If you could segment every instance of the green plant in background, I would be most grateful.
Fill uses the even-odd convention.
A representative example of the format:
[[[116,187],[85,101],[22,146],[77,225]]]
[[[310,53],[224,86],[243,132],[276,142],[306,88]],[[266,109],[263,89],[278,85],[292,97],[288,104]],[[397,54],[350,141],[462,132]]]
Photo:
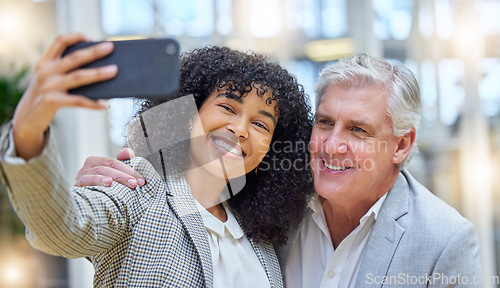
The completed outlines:
[[[29,72],[29,68],[23,68],[13,75],[8,76],[0,75],[0,129],[5,124],[12,119],[15,109],[23,94],[26,87],[26,80]],[[5,186],[0,181],[0,234],[1,232],[0,238],[8,237],[8,235],[18,235],[24,233],[24,227],[12,210],[9,203],[7,193]]]
[[[0,75],[0,125],[5,123],[12,119],[15,109],[18,103],[22,96],[25,89],[25,81],[27,77],[29,70],[28,68],[24,68],[12,76],[4,76]]]

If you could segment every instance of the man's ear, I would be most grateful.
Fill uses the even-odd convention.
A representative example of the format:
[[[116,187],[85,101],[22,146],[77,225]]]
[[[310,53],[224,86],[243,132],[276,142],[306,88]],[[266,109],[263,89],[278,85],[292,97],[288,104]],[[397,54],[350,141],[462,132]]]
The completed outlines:
[[[412,128],[412,130],[399,138],[399,142],[392,161],[394,164],[398,164],[404,161],[408,156],[416,140],[416,132],[415,128]]]

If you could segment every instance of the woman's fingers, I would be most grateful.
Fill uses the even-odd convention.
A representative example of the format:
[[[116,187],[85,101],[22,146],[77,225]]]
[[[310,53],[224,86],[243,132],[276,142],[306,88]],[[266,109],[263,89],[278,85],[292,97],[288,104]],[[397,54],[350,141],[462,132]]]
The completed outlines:
[[[62,54],[68,47],[80,42],[86,41],[87,39],[83,34],[79,33],[69,33],[67,34],[63,34],[58,36],[52,43],[40,59],[38,63],[42,63],[46,61],[53,61],[59,58]]]
[[[63,56],[58,62],[57,69],[62,73],[71,71],[76,69],[84,65],[92,62],[96,60],[104,57],[108,55],[113,51],[114,47],[113,42],[102,42],[85,48],[79,49],[68,54]]]
[[[111,177],[100,175],[82,175],[78,177],[77,178],[74,185],[74,186],[78,187],[93,186],[104,186],[108,187],[112,185],[113,180]],[[132,187],[130,188],[134,188],[136,187]]]
[[[65,91],[90,84],[107,80],[114,78],[118,74],[118,69],[116,65],[109,65],[96,68],[80,69],[69,72],[65,74],[60,74],[52,75],[46,79],[43,87],[41,87],[41,92],[60,91]]]

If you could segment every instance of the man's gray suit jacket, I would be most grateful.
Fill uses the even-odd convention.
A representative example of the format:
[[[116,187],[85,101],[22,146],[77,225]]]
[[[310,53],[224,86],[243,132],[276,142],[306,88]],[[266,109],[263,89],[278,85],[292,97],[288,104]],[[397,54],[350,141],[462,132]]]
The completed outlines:
[[[413,178],[408,171],[402,170],[395,183],[389,192],[373,228],[363,255],[361,265],[355,287],[469,287],[484,287],[476,282],[483,281],[478,250],[479,246],[476,232],[472,223],[462,216],[453,208],[434,195],[427,189]],[[285,247],[275,246],[284,273],[287,259],[299,233],[296,231],[290,234],[289,240]],[[311,210],[306,211],[306,218],[312,215]]]

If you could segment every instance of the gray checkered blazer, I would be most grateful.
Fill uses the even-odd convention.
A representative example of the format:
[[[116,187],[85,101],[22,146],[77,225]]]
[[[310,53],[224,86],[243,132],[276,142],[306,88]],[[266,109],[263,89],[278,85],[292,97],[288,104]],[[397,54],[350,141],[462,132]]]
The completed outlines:
[[[27,228],[26,236],[32,246],[49,254],[71,258],[86,257],[93,263],[95,270],[94,287],[213,287],[213,269],[206,230],[187,183],[182,179],[170,179],[166,182],[161,179],[149,162],[141,158],[133,158],[129,164],[146,178],[146,185],[141,188],[131,189],[114,182],[111,187],[101,187],[95,186],[83,188],[71,187],[63,175],[61,162],[56,153],[54,141],[51,136],[42,155],[24,165],[13,165],[6,163],[3,159],[8,146],[8,138],[5,132],[0,141],[0,165],[2,177],[10,190],[9,195],[12,205]],[[283,287],[280,269],[273,247],[270,243],[256,243],[249,239],[268,277],[271,287]]]

